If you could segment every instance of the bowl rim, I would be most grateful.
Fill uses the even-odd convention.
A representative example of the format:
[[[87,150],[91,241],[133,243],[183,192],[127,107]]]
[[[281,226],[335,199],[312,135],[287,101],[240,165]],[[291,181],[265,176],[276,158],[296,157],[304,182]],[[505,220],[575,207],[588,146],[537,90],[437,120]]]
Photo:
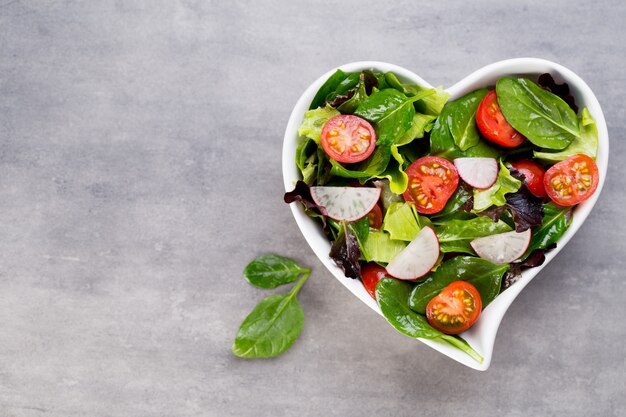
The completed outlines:
[[[497,331],[503,317],[511,303],[523,289],[565,246],[582,225],[597,201],[603,187],[607,172],[609,148],[608,131],[602,109],[594,93],[584,80],[571,70],[557,63],[543,59],[526,57],[509,59],[489,64],[471,73],[445,90],[451,94],[450,101],[478,88],[488,86],[484,84],[486,80],[515,75],[538,75],[545,72],[550,72],[559,83],[566,80],[581,109],[586,106],[595,121],[598,131],[598,154],[596,160],[600,173],[600,182],[594,196],[576,207],[572,223],[566,232],[561,238],[557,247],[546,253],[546,259],[543,265],[522,272],[522,277],[513,285],[501,293],[484,309],[478,322],[469,330],[461,335],[471,346],[485,358],[484,363],[478,363],[459,350],[432,340],[418,339],[427,345],[449,357],[473,369],[486,370],[490,365]],[[312,99],[323,83],[338,69],[348,73],[368,69],[394,72],[401,80],[432,88],[431,84],[415,73],[398,65],[377,61],[357,61],[333,68],[315,80],[301,95],[291,113],[285,132],[283,143],[282,166],[285,191],[291,191],[300,174],[295,163],[295,150],[299,141],[297,130]],[[300,204],[292,203],[290,207],[295,220],[306,241],[319,259],[341,284],[378,314],[382,314],[377,304],[366,291],[359,280],[347,279],[340,268],[335,265],[328,255],[330,243],[314,220],[305,214]]]

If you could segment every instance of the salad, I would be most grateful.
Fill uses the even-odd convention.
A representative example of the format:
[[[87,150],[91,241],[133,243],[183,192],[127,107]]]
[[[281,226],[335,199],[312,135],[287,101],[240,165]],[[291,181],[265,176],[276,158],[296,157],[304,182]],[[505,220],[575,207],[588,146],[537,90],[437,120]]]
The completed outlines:
[[[482,358],[459,336],[477,321],[483,308],[519,278],[522,270],[542,265],[546,251],[554,247],[571,223],[573,207],[592,196],[600,182],[596,158],[599,132],[587,108],[579,110],[567,84],[558,84],[549,73],[535,78],[502,77],[494,86],[486,86],[451,102],[446,90],[404,83],[393,73],[371,70],[349,73],[338,70],[319,88],[298,130],[301,139],[294,158],[302,177],[285,196],[285,203],[301,202],[307,214],[318,221],[331,242],[330,256],[348,278],[360,279],[390,324],[406,336],[430,339],[453,345],[482,362]]]

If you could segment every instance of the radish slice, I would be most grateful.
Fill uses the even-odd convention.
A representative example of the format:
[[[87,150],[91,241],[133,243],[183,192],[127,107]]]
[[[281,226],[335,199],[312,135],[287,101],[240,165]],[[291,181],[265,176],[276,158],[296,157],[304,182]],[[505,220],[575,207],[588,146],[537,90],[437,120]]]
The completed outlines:
[[[460,177],[468,184],[473,187],[479,189],[486,189],[490,187],[496,182],[498,173],[498,164],[495,158],[473,157],[469,157],[465,158],[456,158],[454,162]]]
[[[528,228],[526,231],[519,233],[515,231],[492,235],[475,239],[470,244],[477,254],[480,257],[496,264],[503,264],[513,262],[522,256],[529,246],[531,239],[531,232]]]
[[[367,215],[374,207],[380,198],[381,190],[378,188],[354,187],[343,187],[315,186],[310,188],[312,198],[316,204],[325,208],[329,217],[339,221],[355,221]]]
[[[438,239],[433,229],[429,227],[424,227],[402,252],[401,252],[387,265],[386,269],[389,274],[396,278],[406,280],[416,279],[425,275],[433,268],[437,261],[440,253]]]

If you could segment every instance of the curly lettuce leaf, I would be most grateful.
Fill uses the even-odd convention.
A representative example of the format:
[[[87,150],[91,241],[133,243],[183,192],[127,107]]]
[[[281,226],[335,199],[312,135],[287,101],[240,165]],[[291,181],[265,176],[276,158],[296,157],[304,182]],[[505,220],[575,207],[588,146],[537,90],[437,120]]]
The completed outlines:
[[[343,270],[346,277],[357,279],[360,277],[360,265],[359,260],[361,256],[361,253],[358,241],[355,235],[345,222],[341,222],[340,230],[336,240],[333,243],[329,255],[332,260]]]
[[[500,170],[496,181],[493,186],[485,190],[474,189],[473,197],[474,201],[473,212],[480,212],[488,208],[493,205],[502,206],[506,204],[506,194],[516,192],[520,189],[522,182],[512,176],[508,168],[500,160]]]
[[[298,130],[298,135],[309,138],[313,140],[320,146],[320,139],[323,126],[333,117],[340,115],[340,112],[329,106],[321,108],[318,108],[305,112],[305,117]]]

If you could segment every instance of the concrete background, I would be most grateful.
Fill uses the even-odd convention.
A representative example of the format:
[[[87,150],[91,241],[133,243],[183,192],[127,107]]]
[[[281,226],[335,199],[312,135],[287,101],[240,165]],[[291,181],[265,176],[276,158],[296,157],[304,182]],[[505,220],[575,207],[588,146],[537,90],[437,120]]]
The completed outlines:
[[[277,1],[50,1],[0,0],[0,417],[61,416],[465,416],[626,416],[625,208],[625,109],[626,3],[622,1],[445,2]],[[585,78],[603,105],[611,137],[611,160],[604,192],[589,219],[569,245],[518,298],[501,325],[491,370],[476,373],[397,333],[340,285],[311,253],[283,201],[280,159],[283,132],[292,106],[308,83],[335,65],[369,58],[401,64],[434,83],[447,86],[486,63],[517,56],[537,56],[560,62]],[[267,292],[250,287],[242,278],[242,268],[254,257],[267,251],[287,255],[315,270],[300,295],[307,319],[303,334],[290,351],[273,360],[246,361],[235,358],[229,351],[239,323]]]

